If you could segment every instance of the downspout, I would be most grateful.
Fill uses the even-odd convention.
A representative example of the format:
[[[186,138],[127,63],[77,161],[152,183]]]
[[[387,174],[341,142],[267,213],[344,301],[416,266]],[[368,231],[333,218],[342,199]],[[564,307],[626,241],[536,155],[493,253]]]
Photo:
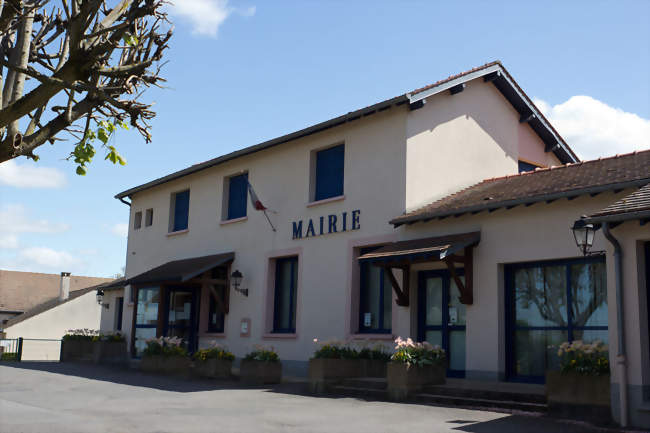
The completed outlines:
[[[622,427],[626,427],[628,423],[627,375],[626,369],[625,342],[623,294],[622,254],[622,249],[618,240],[611,234],[609,224],[605,221],[602,226],[604,235],[614,248],[615,278],[616,295],[617,317],[617,334],[618,346],[617,363],[619,375],[619,398],[620,422]]]
[[[119,200],[120,201],[130,207],[131,205],[131,203],[125,200],[121,197],[117,197]]]

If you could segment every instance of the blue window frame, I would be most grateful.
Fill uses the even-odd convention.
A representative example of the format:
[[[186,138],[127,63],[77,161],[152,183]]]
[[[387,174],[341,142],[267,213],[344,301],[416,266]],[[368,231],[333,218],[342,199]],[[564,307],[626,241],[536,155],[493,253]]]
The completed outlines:
[[[139,358],[147,345],[146,340],[157,337],[157,332],[159,317],[159,307],[161,303],[160,291],[160,287],[143,287],[137,289],[135,311],[135,326],[133,331],[132,348],[132,355]]]
[[[234,176],[229,178],[228,204],[227,217],[228,220],[245,217],[247,213],[247,203],[248,181],[248,174]]]
[[[392,287],[389,279],[384,269],[367,262],[360,263],[359,318],[359,333],[391,333],[392,323]],[[370,252],[378,247],[361,249],[360,255]]]
[[[296,333],[296,308],[298,257],[288,257],[286,258],[276,259],[275,280],[275,291],[273,323],[273,333]]]
[[[124,299],[123,297],[119,297],[117,298],[116,307],[116,321],[115,328],[118,332],[122,330],[123,308]]]
[[[565,341],[583,340],[587,342],[598,340],[608,343],[607,298],[605,256],[596,256],[575,259],[507,265],[505,269],[506,283],[506,372],[508,379],[512,381],[544,383],[545,370],[559,368],[559,360],[556,353],[558,345]]]
[[[319,151],[316,154],[315,192],[314,201],[322,200],[343,195],[344,167],[344,160],[345,146],[342,144],[330,148]]]
[[[533,171],[537,168],[539,168],[538,166],[522,161],[518,161],[518,169],[519,173]]]
[[[186,190],[174,194],[174,204],[172,232],[183,230],[188,229],[189,209],[190,191]]]
[[[211,292],[209,295],[209,314],[207,330],[213,333],[224,333],[225,313],[220,309],[218,304]],[[215,279],[227,280],[227,269],[225,266],[221,266],[211,271],[211,277]],[[226,289],[226,284],[214,284],[214,288],[221,300],[225,301]]]

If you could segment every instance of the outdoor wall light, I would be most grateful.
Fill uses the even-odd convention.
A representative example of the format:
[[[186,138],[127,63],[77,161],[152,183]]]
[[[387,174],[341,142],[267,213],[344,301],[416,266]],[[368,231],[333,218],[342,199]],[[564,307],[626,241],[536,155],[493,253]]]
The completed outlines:
[[[98,304],[103,307],[107,309],[109,308],[109,305],[103,303],[104,293],[104,291],[100,289],[98,289],[96,295],[96,299]]]
[[[231,279],[232,285],[235,291],[247,297],[248,297],[248,289],[244,289],[240,288],[241,282],[243,277],[242,273],[238,270],[235,270],[231,275]]]
[[[577,246],[584,256],[588,255],[593,245],[595,230],[594,225],[586,222],[584,216],[580,219],[575,221],[572,229],[575,240]]]

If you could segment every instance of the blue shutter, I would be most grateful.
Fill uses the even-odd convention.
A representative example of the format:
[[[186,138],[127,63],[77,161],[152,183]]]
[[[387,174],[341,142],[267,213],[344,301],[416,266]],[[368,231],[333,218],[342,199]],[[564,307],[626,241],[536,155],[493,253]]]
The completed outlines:
[[[338,196],[343,195],[344,165],[344,145],[340,145],[317,152],[316,159],[316,166],[315,199],[316,201]]]
[[[176,193],[175,200],[174,218],[173,231],[184,230],[188,228],[189,200],[191,191],[187,190],[182,192]]]
[[[231,177],[229,181],[229,191],[228,210],[227,219],[229,220],[244,217],[246,216],[247,208],[248,176],[247,173],[242,175]]]

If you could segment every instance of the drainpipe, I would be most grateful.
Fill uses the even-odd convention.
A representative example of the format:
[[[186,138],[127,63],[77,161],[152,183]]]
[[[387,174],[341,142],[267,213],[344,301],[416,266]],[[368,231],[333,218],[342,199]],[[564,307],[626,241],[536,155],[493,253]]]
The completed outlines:
[[[618,346],[617,363],[619,374],[619,391],[620,421],[622,427],[626,427],[628,423],[627,375],[626,369],[625,344],[624,316],[623,295],[622,252],[621,246],[618,240],[611,234],[609,224],[605,221],[602,226],[604,235],[614,248],[615,274],[616,299],[617,313],[617,334]]]

